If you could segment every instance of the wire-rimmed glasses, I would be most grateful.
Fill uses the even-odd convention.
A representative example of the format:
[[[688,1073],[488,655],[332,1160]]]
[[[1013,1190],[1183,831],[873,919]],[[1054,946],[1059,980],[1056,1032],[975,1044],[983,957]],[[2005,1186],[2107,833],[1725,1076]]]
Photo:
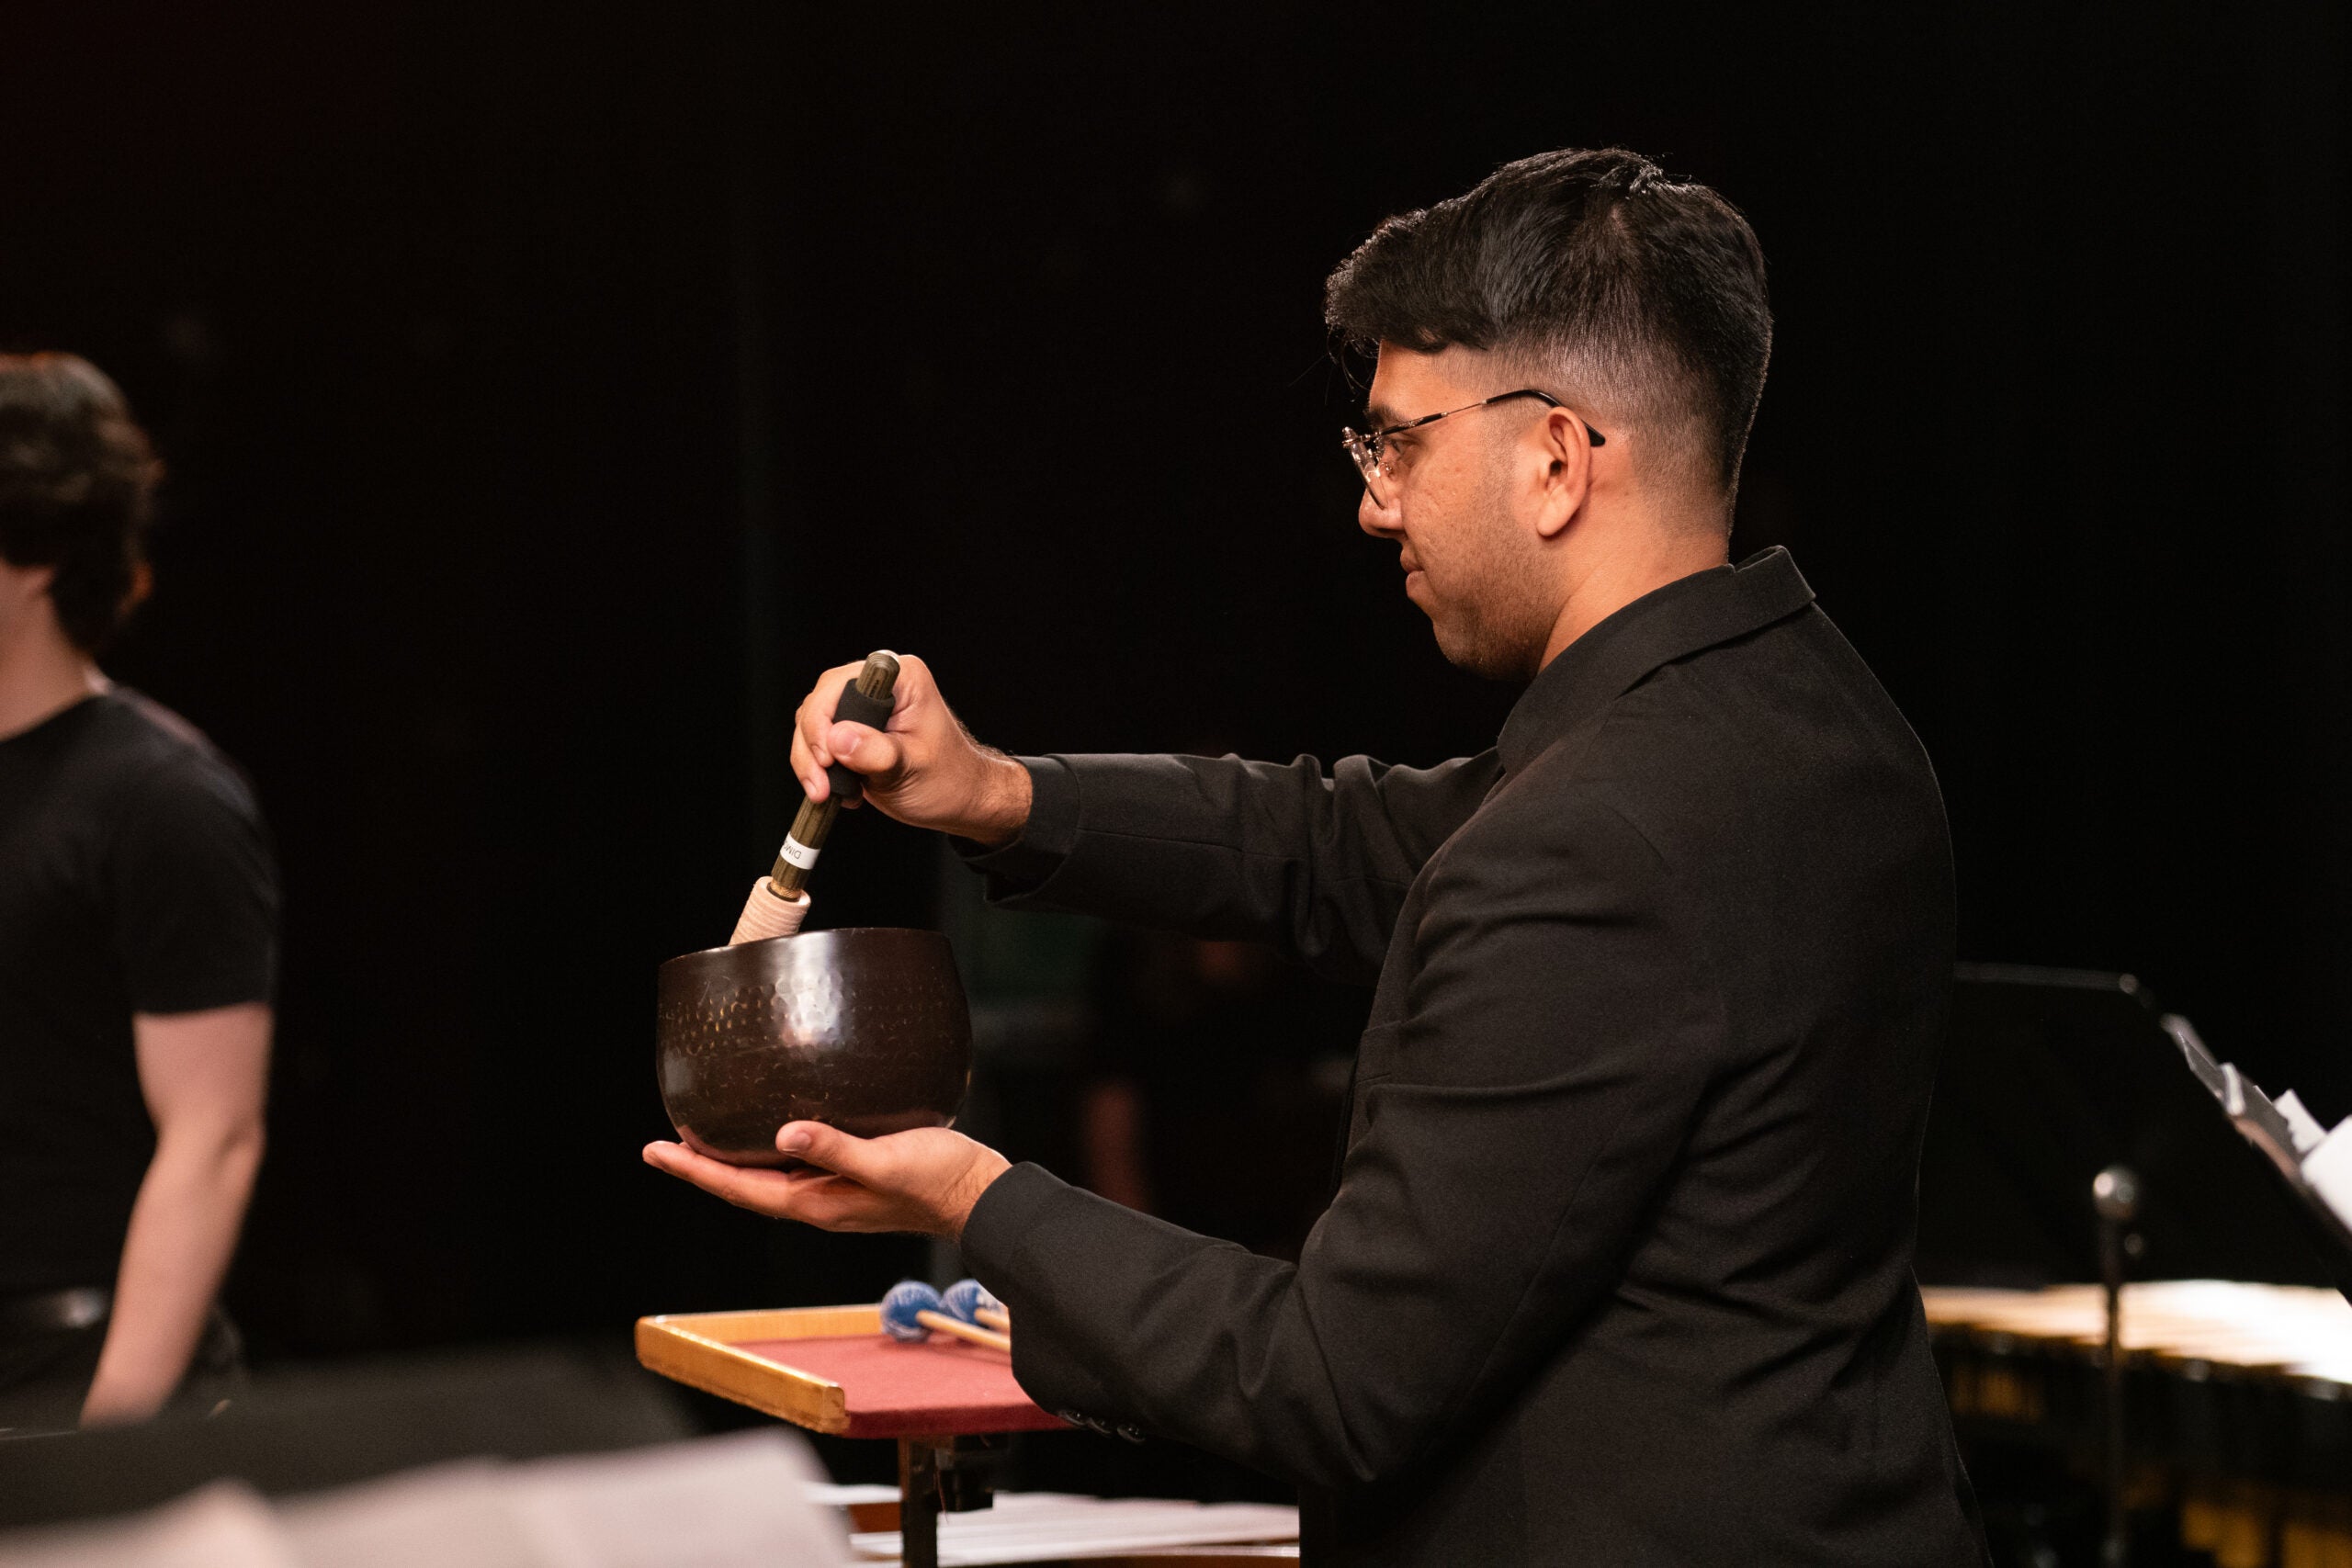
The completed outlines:
[[[1343,427],[1341,445],[1362,475],[1376,508],[1388,511],[1395,502],[1396,476],[1386,468],[1389,437],[1464,412],[1516,399],[1532,398],[1554,409],[1565,406],[1560,400],[1539,389],[1522,388],[1458,407],[1363,433]],[[1587,425],[1590,445],[1597,446],[1606,444],[1602,433]]]

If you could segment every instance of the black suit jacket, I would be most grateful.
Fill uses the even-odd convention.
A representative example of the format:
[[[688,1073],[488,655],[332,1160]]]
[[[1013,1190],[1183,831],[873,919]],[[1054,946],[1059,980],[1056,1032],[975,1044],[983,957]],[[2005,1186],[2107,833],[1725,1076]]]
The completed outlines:
[[[1295,1267],[1171,1227],[1018,1166],[982,1196],[962,1240],[967,1266],[1013,1310],[1018,1380],[1044,1405],[1099,1429],[1168,1435],[1299,1482],[1311,1557],[1345,1563],[1962,1565],[1984,1558],[1909,1268],[1918,1149],[1947,1004],[1955,919],[1947,827],[1928,759],[1889,699],[1778,549],[1670,584],[1612,615],[1553,660],[1515,705],[1494,750],[1423,771],[1347,758],[1333,770],[1171,757],[1068,757],[1033,761],[1038,795],[1022,840],[978,861],[1007,901],[1273,943],[1324,973],[1378,985],[1358,1057],[1340,1188]]]

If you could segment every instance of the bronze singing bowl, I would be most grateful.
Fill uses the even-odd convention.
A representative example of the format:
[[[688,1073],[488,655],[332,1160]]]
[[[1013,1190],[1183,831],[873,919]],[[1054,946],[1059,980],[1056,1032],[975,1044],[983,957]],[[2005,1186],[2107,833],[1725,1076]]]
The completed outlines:
[[[863,1137],[952,1122],[967,1090],[972,1059],[970,1014],[948,942],[939,932],[889,928],[852,928],[814,932],[684,954],[662,964],[658,976],[657,1069],[665,1109],[682,1139],[695,1151],[734,1165],[777,1167],[799,1163],[775,1149],[775,1135],[786,1122],[820,1120]]]

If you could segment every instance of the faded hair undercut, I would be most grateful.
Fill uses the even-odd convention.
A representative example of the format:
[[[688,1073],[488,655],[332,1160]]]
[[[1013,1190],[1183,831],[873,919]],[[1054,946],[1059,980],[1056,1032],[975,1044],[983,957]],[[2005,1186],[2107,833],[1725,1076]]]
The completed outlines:
[[[1728,495],[1733,492],[1770,354],[1771,322],[1761,249],[1741,213],[1706,185],[1670,178],[1652,161],[1621,149],[1551,151],[1503,165],[1464,195],[1386,220],[1328,279],[1326,322],[1348,344],[1371,350],[1385,343],[1428,354],[1455,345],[1499,354],[1613,435],[1611,420],[1638,431],[1650,456]]]

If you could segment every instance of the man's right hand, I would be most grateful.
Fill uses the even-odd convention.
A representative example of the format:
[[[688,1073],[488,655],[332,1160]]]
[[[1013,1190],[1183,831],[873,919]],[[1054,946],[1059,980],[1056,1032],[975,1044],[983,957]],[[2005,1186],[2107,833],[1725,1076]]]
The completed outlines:
[[[888,816],[915,827],[936,829],[993,846],[1011,841],[1026,823],[1031,803],[1031,779],[1021,763],[974,740],[944,702],[924,660],[901,654],[893,710],[885,731],[833,718],[841,694],[863,669],[862,661],[838,666],[823,673],[798,709],[790,756],[793,768],[811,799],[823,801],[831,792],[825,768],[836,761],[865,777],[865,795]]]

